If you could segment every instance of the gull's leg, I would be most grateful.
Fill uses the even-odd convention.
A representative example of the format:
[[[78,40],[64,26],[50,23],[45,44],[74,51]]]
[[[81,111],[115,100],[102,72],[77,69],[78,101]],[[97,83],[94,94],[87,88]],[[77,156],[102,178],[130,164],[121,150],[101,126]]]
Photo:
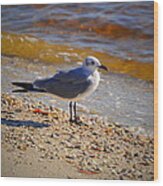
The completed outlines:
[[[68,121],[78,123],[77,117],[76,104],[77,106],[76,102],[71,102],[73,101],[69,102],[70,118],[70,120]]]
[[[74,114],[74,119],[76,123],[77,120],[76,107],[76,103],[75,101],[73,106]]]
[[[70,118],[70,122],[74,121],[73,120],[72,105],[72,101],[69,102],[69,106]]]

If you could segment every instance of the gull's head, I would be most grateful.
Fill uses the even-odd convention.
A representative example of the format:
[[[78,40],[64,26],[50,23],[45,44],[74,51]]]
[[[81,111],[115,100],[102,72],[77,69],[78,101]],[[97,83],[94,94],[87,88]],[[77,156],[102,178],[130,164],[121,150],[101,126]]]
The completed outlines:
[[[83,66],[93,72],[97,70],[99,68],[103,69],[104,70],[108,71],[107,67],[106,67],[100,63],[100,61],[96,58],[92,56],[89,56],[84,60],[83,65]]]

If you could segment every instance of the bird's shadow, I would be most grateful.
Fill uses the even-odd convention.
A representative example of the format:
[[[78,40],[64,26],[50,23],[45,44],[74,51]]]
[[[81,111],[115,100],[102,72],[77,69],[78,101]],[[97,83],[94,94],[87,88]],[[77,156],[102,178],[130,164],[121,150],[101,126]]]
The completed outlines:
[[[29,120],[22,121],[20,120],[11,120],[3,118],[1,118],[1,124],[9,126],[18,127],[24,126],[27,127],[41,128],[48,127],[51,125],[47,124],[36,122]]]

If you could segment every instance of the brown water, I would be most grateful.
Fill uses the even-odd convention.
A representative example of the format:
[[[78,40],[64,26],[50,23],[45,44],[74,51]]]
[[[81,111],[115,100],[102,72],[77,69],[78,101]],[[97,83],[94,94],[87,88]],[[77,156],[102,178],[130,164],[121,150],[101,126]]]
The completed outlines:
[[[119,61],[124,62],[121,64],[111,65],[111,70],[122,73],[127,73],[131,75],[131,71],[139,71],[138,73],[136,74],[144,74],[149,77],[142,78],[138,75],[134,76],[144,79],[151,80],[153,79],[153,72],[151,64],[153,63],[153,26],[154,6],[153,2],[121,2],[117,3],[101,3],[69,4],[56,4],[34,5],[2,5],[2,32],[10,34],[15,33],[20,39],[22,35],[35,37],[39,41],[44,41],[46,46],[56,45],[71,47],[70,52],[72,47],[76,49],[83,49],[83,53],[79,52],[80,56],[73,58],[77,54],[70,55],[70,59],[79,59],[91,54],[102,53],[101,58],[104,59],[105,63],[111,63],[114,58],[115,64]],[[43,50],[32,54],[37,58],[46,61],[51,61],[55,60],[51,56],[50,49],[46,54],[46,59],[43,59],[38,55],[42,52],[45,57],[45,53]],[[2,43],[2,54],[9,54],[4,49],[6,46],[6,42]],[[15,53],[16,47],[14,47],[13,51],[9,53],[11,55],[18,54],[18,51]],[[143,72],[138,70],[144,68],[143,64],[146,64]],[[24,48],[22,48],[18,56],[22,53]],[[146,73],[149,69],[150,77]],[[27,43],[23,43],[24,46],[29,44]],[[34,51],[39,51],[39,47]],[[30,57],[31,54],[25,53]],[[53,51],[53,57],[55,52]]]

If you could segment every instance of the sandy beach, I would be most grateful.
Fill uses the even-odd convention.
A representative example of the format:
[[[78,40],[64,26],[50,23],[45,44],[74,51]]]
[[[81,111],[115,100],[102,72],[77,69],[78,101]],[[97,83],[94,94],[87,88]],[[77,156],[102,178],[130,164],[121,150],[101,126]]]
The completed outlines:
[[[139,126],[132,127],[130,126],[120,125],[97,113],[95,115],[85,111],[80,112],[81,125],[69,122],[69,117],[66,109],[63,109],[55,104],[47,104],[37,99],[37,96],[31,93],[23,94],[16,94],[11,91],[15,89],[11,85],[12,79],[23,79],[27,76],[24,72],[20,73],[21,66],[24,67],[23,59],[15,58],[3,57],[2,64],[5,79],[2,79],[1,114],[2,148],[2,176],[7,177],[37,177],[66,178],[111,179],[116,180],[120,179],[137,180],[154,180],[153,168],[154,164],[154,152],[153,135],[141,132]],[[27,65],[26,73],[31,68],[37,70],[38,64],[32,63]],[[30,80],[34,78],[28,74],[28,78]],[[9,67],[14,65],[14,69]],[[9,70],[4,70],[4,67]]]
[[[92,118],[80,117],[84,124],[80,125],[69,123],[67,113],[57,108],[45,108],[43,104],[40,103],[39,109],[35,108],[35,104],[29,104],[25,99],[18,99],[13,96],[2,94],[2,124],[1,128],[2,132],[2,176],[25,177],[46,177],[69,178],[84,178],[107,179],[120,179],[143,180],[153,180],[153,138],[137,134],[126,127],[122,127],[106,121],[99,117]]]

